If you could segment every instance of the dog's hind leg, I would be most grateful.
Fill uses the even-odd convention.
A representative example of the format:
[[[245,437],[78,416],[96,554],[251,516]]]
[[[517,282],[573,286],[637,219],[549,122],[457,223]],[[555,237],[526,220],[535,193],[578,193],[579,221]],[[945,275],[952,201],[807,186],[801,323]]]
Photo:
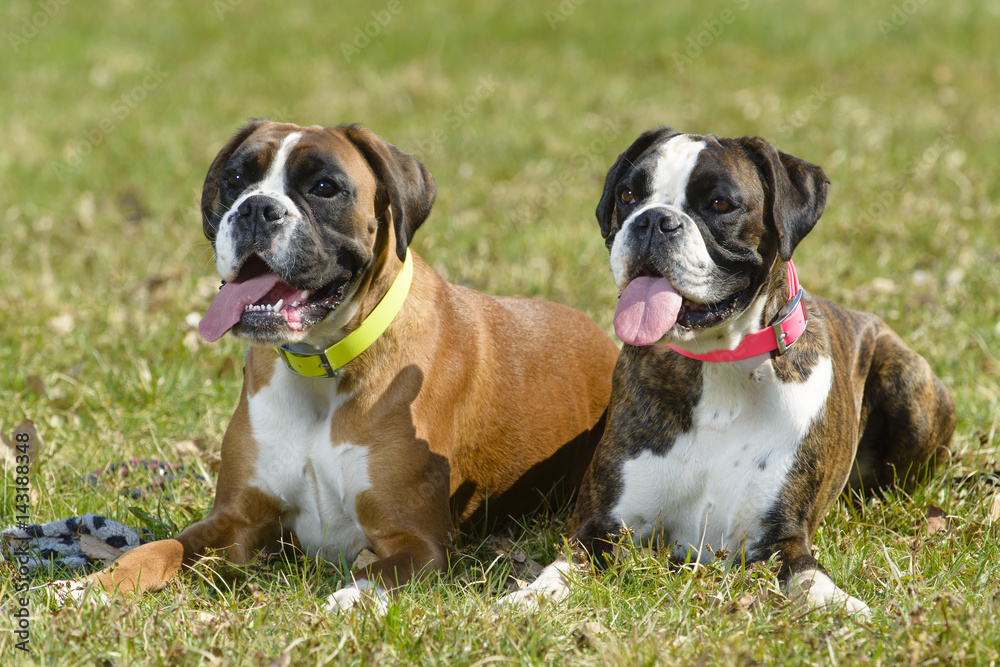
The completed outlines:
[[[865,383],[861,415],[861,433],[855,462],[849,482],[852,492],[862,496],[870,496],[898,484],[909,492],[921,477],[929,473],[946,458],[956,421],[955,405],[953,399],[922,357],[907,347],[894,332],[883,323],[876,342],[876,348]]]

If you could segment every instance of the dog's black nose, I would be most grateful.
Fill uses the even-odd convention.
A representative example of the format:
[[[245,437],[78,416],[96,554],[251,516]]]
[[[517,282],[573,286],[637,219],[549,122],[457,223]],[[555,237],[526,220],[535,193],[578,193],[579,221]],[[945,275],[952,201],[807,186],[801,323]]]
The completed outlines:
[[[640,229],[645,230],[649,230],[649,233],[670,233],[678,230],[681,226],[681,222],[675,214],[667,210],[658,208],[654,208],[643,212],[635,219],[634,224]]]
[[[271,197],[263,195],[253,195],[241,203],[237,210],[238,223],[249,228],[261,224],[269,226],[280,221],[288,212],[285,206]]]

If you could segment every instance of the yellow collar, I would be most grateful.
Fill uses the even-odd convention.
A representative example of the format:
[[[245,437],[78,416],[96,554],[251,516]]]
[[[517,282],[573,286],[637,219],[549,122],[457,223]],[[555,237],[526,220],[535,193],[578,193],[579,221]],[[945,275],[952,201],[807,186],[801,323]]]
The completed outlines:
[[[393,283],[384,296],[360,326],[343,339],[325,350],[310,351],[292,350],[288,344],[275,348],[284,361],[289,370],[301,376],[316,378],[320,377],[331,378],[337,377],[339,369],[356,358],[376,341],[385,331],[398,314],[408,294],[412,280],[413,264],[410,252],[408,248],[403,266]]]

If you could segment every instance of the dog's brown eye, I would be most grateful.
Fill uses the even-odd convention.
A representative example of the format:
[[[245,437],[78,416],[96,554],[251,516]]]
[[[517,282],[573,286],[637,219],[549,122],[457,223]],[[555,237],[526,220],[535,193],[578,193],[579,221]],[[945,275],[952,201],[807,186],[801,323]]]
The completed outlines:
[[[234,172],[229,174],[226,180],[227,184],[232,187],[237,187],[241,186],[243,182],[242,175]]]
[[[328,198],[332,197],[337,194],[338,188],[330,180],[321,180],[316,183],[312,189],[312,194],[314,194],[321,197]]]
[[[732,204],[726,200],[721,198],[716,198],[711,201],[711,207],[713,211],[719,213],[723,213],[731,211],[733,208]]]
[[[621,201],[626,204],[632,204],[636,201],[631,190],[623,190],[620,196]]]

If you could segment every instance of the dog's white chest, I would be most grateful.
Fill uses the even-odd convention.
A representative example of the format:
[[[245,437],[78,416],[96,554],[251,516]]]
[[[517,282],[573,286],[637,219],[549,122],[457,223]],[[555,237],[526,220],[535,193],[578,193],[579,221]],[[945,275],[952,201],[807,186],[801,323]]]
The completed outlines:
[[[622,466],[623,491],[612,515],[636,530],[640,539],[648,539],[661,531],[666,543],[673,543],[674,555],[681,558],[701,552],[701,563],[713,560],[712,550],[727,549],[737,560],[745,539],[749,548],[764,532],[763,520],[776,503],[801,442],[811,425],[822,414],[832,382],[832,361],[822,357],[805,382],[796,384],[778,382],[768,361],[751,373],[731,364],[704,364],[702,397],[695,409],[693,430],[681,435],[663,456],[647,451]]]
[[[337,410],[350,397],[336,395],[336,380],[324,378],[302,378],[291,373],[278,363],[271,383],[248,400],[252,432],[260,447],[251,485],[281,500],[283,527],[292,531],[307,554],[333,562],[341,558],[352,560],[368,543],[359,524],[356,508],[356,497],[370,486],[366,447],[345,443],[331,443],[331,424]]]

